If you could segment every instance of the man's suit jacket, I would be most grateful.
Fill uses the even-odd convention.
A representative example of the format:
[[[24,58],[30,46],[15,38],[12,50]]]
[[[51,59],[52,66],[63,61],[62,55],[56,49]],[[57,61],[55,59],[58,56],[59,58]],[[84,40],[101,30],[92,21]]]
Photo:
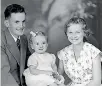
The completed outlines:
[[[29,57],[30,53],[28,48],[28,44],[27,39],[25,35],[22,35],[20,38],[20,45],[21,43],[20,52],[19,50],[16,43],[8,30],[8,29],[4,31],[1,31],[1,66],[2,64],[1,68],[1,72],[2,76],[1,79],[4,79],[3,77],[8,77],[10,73],[12,75],[19,85],[21,81],[21,84],[24,82],[22,77],[23,71],[24,71],[27,60],[27,54]],[[18,74],[18,70],[17,63],[20,67],[20,74]],[[2,61],[2,57],[3,58],[7,59],[4,61],[6,61],[5,63]],[[7,82],[7,78],[5,78],[5,80],[2,80],[6,83]],[[10,64],[5,64],[7,63],[8,63]]]

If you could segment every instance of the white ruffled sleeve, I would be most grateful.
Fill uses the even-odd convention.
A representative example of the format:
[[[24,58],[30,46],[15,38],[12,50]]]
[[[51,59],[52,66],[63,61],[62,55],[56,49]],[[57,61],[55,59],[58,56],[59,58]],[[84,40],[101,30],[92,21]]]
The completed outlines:
[[[27,66],[30,67],[28,66],[32,66],[31,65],[36,67],[38,64],[35,56],[33,55],[31,55],[28,60]]]

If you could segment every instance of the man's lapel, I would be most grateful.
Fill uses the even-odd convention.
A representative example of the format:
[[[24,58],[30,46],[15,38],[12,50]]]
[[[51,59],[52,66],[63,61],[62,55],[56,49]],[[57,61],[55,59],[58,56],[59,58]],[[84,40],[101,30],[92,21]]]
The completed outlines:
[[[20,58],[22,62],[26,63],[25,62],[26,54],[27,44],[25,39],[23,35],[22,37],[21,35],[20,40],[21,48],[20,46],[21,52],[21,58]],[[21,62],[21,64],[22,64],[22,63]]]
[[[10,31],[5,31],[6,35],[5,33],[7,42],[7,47],[15,59],[18,63],[19,65],[20,63],[20,52],[18,48],[16,43],[15,42],[13,38],[9,32]],[[12,61],[12,58],[11,59]]]
[[[20,65],[20,75],[22,78],[22,72],[23,74],[25,66],[26,54],[27,46],[27,42],[24,37],[24,35],[20,37],[20,41],[21,45],[20,50],[21,48],[21,52]]]

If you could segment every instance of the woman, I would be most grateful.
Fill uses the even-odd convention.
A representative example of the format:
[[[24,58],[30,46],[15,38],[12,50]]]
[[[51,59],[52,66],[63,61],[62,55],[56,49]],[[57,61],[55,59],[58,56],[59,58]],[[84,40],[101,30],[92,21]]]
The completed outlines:
[[[88,37],[91,33],[89,29],[86,24],[85,20],[81,18],[75,17],[74,17],[68,21],[66,25],[65,32],[68,38],[68,39],[71,43],[72,44],[68,46],[58,52],[58,58],[60,59],[59,64],[59,70],[58,70],[61,75],[65,69],[65,71],[68,76],[68,77],[73,81],[69,83],[68,86],[100,86],[101,84],[101,62],[100,58],[102,57],[102,52],[97,48],[93,45],[87,42],[87,39]]]

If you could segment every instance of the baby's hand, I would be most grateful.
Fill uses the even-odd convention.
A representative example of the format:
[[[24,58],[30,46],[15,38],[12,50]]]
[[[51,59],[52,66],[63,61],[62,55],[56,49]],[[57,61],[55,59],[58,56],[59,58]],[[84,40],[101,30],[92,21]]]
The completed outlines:
[[[56,81],[57,84],[64,84],[65,79],[64,78],[62,75],[59,75],[57,80]]]
[[[58,73],[57,72],[53,72],[52,76],[57,80],[59,80],[60,82],[61,79]]]
[[[52,76],[53,72],[51,71],[46,71],[46,74],[50,76]]]

